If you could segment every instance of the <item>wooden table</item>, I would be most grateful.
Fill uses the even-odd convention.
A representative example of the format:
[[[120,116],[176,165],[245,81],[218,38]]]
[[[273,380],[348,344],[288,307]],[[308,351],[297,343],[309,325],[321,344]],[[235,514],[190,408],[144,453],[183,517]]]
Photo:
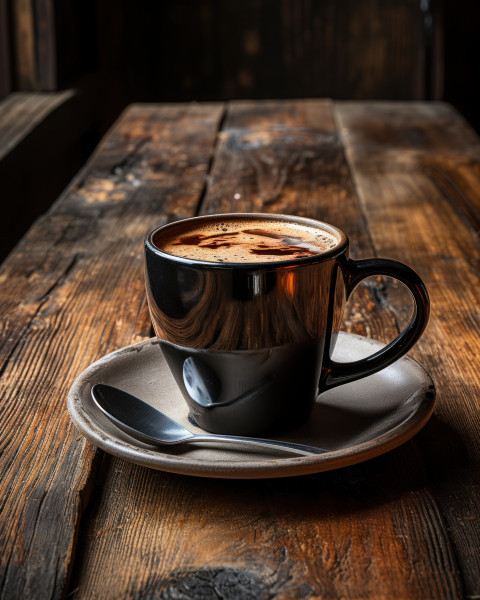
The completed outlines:
[[[176,105],[132,105],[125,111],[81,173],[54,206],[31,228],[1,268],[1,513],[0,532],[1,598],[170,599],[403,598],[407,599],[480,598],[480,478],[479,474],[480,394],[479,355],[480,299],[480,147],[478,138],[451,107],[438,103],[358,103],[309,100]],[[231,211],[293,213],[336,223],[352,238],[352,257],[385,256],[409,263],[425,280],[432,298],[432,315],[427,331],[410,354],[430,372],[438,389],[434,417],[413,440],[379,458],[339,470],[302,477],[254,481],[202,479],[150,470],[97,451],[73,426],[66,409],[66,396],[76,376],[102,355],[152,335],[144,291],[142,245],[145,234],[156,225],[195,214]],[[343,329],[386,341],[409,319],[410,299],[401,286],[389,280],[366,282],[349,304]]]

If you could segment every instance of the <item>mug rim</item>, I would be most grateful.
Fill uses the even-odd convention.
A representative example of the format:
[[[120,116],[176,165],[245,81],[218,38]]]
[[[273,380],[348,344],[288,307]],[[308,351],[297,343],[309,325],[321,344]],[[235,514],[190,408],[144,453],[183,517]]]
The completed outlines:
[[[145,247],[155,254],[167,260],[194,267],[213,269],[224,269],[270,270],[324,262],[344,252],[349,244],[348,236],[339,228],[321,220],[312,218],[293,215],[270,213],[253,213],[221,213],[201,215],[178,220],[156,227],[145,237]],[[300,223],[309,226],[316,226],[321,225],[325,230],[339,238],[338,243],[331,249],[315,255],[285,260],[245,262],[217,262],[178,256],[160,249],[153,241],[154,236],[161,230],[172,228],[181,224],[193,221],[204,221],[213,220],[220,218],[240,220],[254,218],[265,220],[277,219]]]

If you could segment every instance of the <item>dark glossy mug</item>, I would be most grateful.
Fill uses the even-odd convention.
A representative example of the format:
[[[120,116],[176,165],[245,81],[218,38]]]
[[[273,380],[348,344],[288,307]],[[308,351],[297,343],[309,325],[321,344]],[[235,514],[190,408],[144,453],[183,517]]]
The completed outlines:
[[[169,224],[152,231],[145,240],[145,265],[147,296],[152,321],[166,360],[197,424],[206,431],[240,435],[258,435],[275,434],[297,428],[307,421],[318,395],[331,388],[375,373],[401,357],[415,344],[425,328],[429,313],[429,301],[425,285],[414,271],[400,262],[377,258],[357,261],[349,258],[349,243],[346,235],[333,226],[310,219],[292,216],[263,214],[231,214],[202,216]],[[209,225],[227,220],[231,223],[242,221],[278,220],[294,225],[319,228],[335,238],[334,246],[325,251],[309,256],[270,262],[215,262],[178,256],[160,249],[162,239],[194,224]],[[345,302],[357,284],[368,276],[391,276],[406,285],[414,299],[414,313],[410,322],[394,341],[375,354],[352,363],[335,363],[331,357],[342,321]]]

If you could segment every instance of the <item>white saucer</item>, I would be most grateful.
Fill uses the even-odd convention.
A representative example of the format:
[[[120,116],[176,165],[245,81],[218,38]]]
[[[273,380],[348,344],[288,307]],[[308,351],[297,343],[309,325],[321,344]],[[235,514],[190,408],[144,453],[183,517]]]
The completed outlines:
[[[406,356],[381,372],[358,381],[335,388],[321,395],[317,400],[311,419],[307,425],[294,432],[278,438],[326,448],[327,452],[321,455],[296,457],[271,450],[225,450],[218,445],[196,444],[155,448],[132,439],[112,425],[95,405],[89,392],[93,383],[108,383],[134,394],[161,410],[193,431],[202,431],[189,422],[187,406],[170,373],[156,340],[147,340],[137,344],[123,348],[98,360],[85,370],[74,382],[68,397],[68,409],[73,422],[83,435],[95,445],[107,452],[143,466],[174,473],[217,478],[261,478],[300,475],[335,469],[367,460],[403,444],[422,428],[432,413],[435,394],[431,378],[419,364]],[[339,362],[356,360],[374,352],[384,345],[379,342],[347,333],[340,333],[334,357]]]

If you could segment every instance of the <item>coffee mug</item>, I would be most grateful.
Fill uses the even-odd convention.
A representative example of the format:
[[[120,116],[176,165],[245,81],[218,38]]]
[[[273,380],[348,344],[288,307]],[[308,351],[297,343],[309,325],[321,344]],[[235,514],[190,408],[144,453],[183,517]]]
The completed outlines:
[[[276,434],[297,428],[308,420],[318,395],[329,389],[370,375],[386,367],[404,355],[418,340],[428,322],[429,302],[425,284],[412,269],[399,262],[381,258],[354,260],[349,258],[349,241],[344,233],[332,225],[303,217],[257,213],[198,216],[168,224],[152,231],[145,240],[145,272],[148,303],[153,325],[165,358],[189,408],[191,417],[202,428],[210,432],[249,436]],[[390,344],[368,357],[349,363],[336,363],[331,358],[342,321],[345,302],[359,282],[368,277],[381,275],[396,278],[409,289],[414,299],[414,313],[409,324]]]

